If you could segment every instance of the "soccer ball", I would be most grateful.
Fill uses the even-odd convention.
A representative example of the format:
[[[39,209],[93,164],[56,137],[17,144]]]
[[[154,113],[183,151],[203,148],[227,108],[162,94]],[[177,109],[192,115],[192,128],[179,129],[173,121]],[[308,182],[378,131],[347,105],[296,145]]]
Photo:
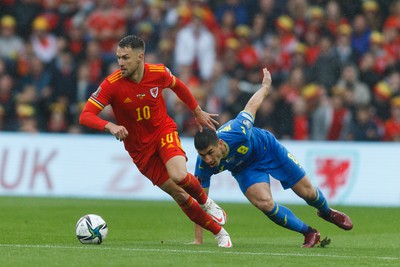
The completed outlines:
[[[101,244],[107,236],[108,232],[108,228],[106,222],[99,215],[93,214],[88,214],[81,217],[76,224],[76,235],[79,241],[83,244]]]

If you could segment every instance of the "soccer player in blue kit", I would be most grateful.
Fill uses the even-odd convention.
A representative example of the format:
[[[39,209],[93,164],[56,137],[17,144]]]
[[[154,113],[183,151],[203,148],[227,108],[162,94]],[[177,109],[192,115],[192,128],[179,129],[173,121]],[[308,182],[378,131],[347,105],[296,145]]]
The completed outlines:
[[[345,230],[351,230],[353,226],[350,218],[345,214],[330,208],[326,199],[321,191],[312,185],[304,170],[296,159],[269,131],[253,127],[255,115],[264,98],[268,95],[271,85],[271,76],[268,70],[264,68],[261,88],[256,91],[245,106],[244,110],[239,113],[236,118],[227,122],[216,131],[205,127],[202,132],[197,132],[194,138],[194,144],[199,154],[196,164],[195,174],[200,181],[203,188],[208,192],[210,185],[211,176],[228,169],[237,181],[242,192],[251,203],[260,210],[270,219],[277,224],[288,229],[301,233],[305,237],[302,247],[307,248],[313,247],[320,242],[320,233],[314,228],[308,225],[297,217],[289,208],[274,202],[270,187],[270,175],[278,180],[285,190],[290,188],[309,205],[317,209],[317,215]],[[202,244],[202,230],[195,226],[195,244]]]

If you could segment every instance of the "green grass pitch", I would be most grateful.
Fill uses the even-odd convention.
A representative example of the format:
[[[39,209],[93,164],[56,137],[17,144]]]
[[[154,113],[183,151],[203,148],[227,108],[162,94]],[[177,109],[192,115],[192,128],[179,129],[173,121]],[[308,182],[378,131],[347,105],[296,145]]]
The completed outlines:
[[[332,244],[323,248],[303,249],[299,247],[303,241],[302,235],[277,226],[250,204],[218,203],[226,210],[228,217],[226,228],[231,236],[234,248],[228,249],[219,248],[211,233],[205,232],[204,245],[193,245],[189,244],[193,239],[193,225],[173,201],[153,201],[50,198],[0,197],[0,266],[164,266],[222,266],[226,267],[235,266],[245,267],[254,266],[400,266],[400,209],[396,207],[389,208],[369,207],[335,207],[351,215],[354,225],[353,230],[346,232],[318,218],[314,209],[306,205],[289,205],[296,215],[321,232],[321,237],[329,237]],[[107,238],[101,245],[82,245],[75,236],[75,223],[83,214],[92,213],[101,215],[108,223],[109,231]]]

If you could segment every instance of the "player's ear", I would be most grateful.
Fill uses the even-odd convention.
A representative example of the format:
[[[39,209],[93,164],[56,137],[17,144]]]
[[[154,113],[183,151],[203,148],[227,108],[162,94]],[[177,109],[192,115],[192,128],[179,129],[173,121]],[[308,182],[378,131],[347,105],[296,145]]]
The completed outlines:
[[[144,52],[140,52],[139,54],[138,52],[138,60],[140,61],[144,61]]]
[[[222,139],[219,139],[218,142],[218,146],[224,146],[224,143]]]

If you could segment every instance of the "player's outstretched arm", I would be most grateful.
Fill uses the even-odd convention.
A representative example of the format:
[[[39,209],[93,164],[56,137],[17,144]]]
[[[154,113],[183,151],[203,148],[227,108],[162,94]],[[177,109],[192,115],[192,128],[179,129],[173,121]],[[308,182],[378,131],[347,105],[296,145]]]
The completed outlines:
[[[244,110],[252,114],[253,117],[255,117],[256,113],[264,99],[268,94],[270,92],[271,84],[272,81],[270,73],[267,68],[263,68],[263,78],[261,86],[261,88],[256,91],[245,106]]]

